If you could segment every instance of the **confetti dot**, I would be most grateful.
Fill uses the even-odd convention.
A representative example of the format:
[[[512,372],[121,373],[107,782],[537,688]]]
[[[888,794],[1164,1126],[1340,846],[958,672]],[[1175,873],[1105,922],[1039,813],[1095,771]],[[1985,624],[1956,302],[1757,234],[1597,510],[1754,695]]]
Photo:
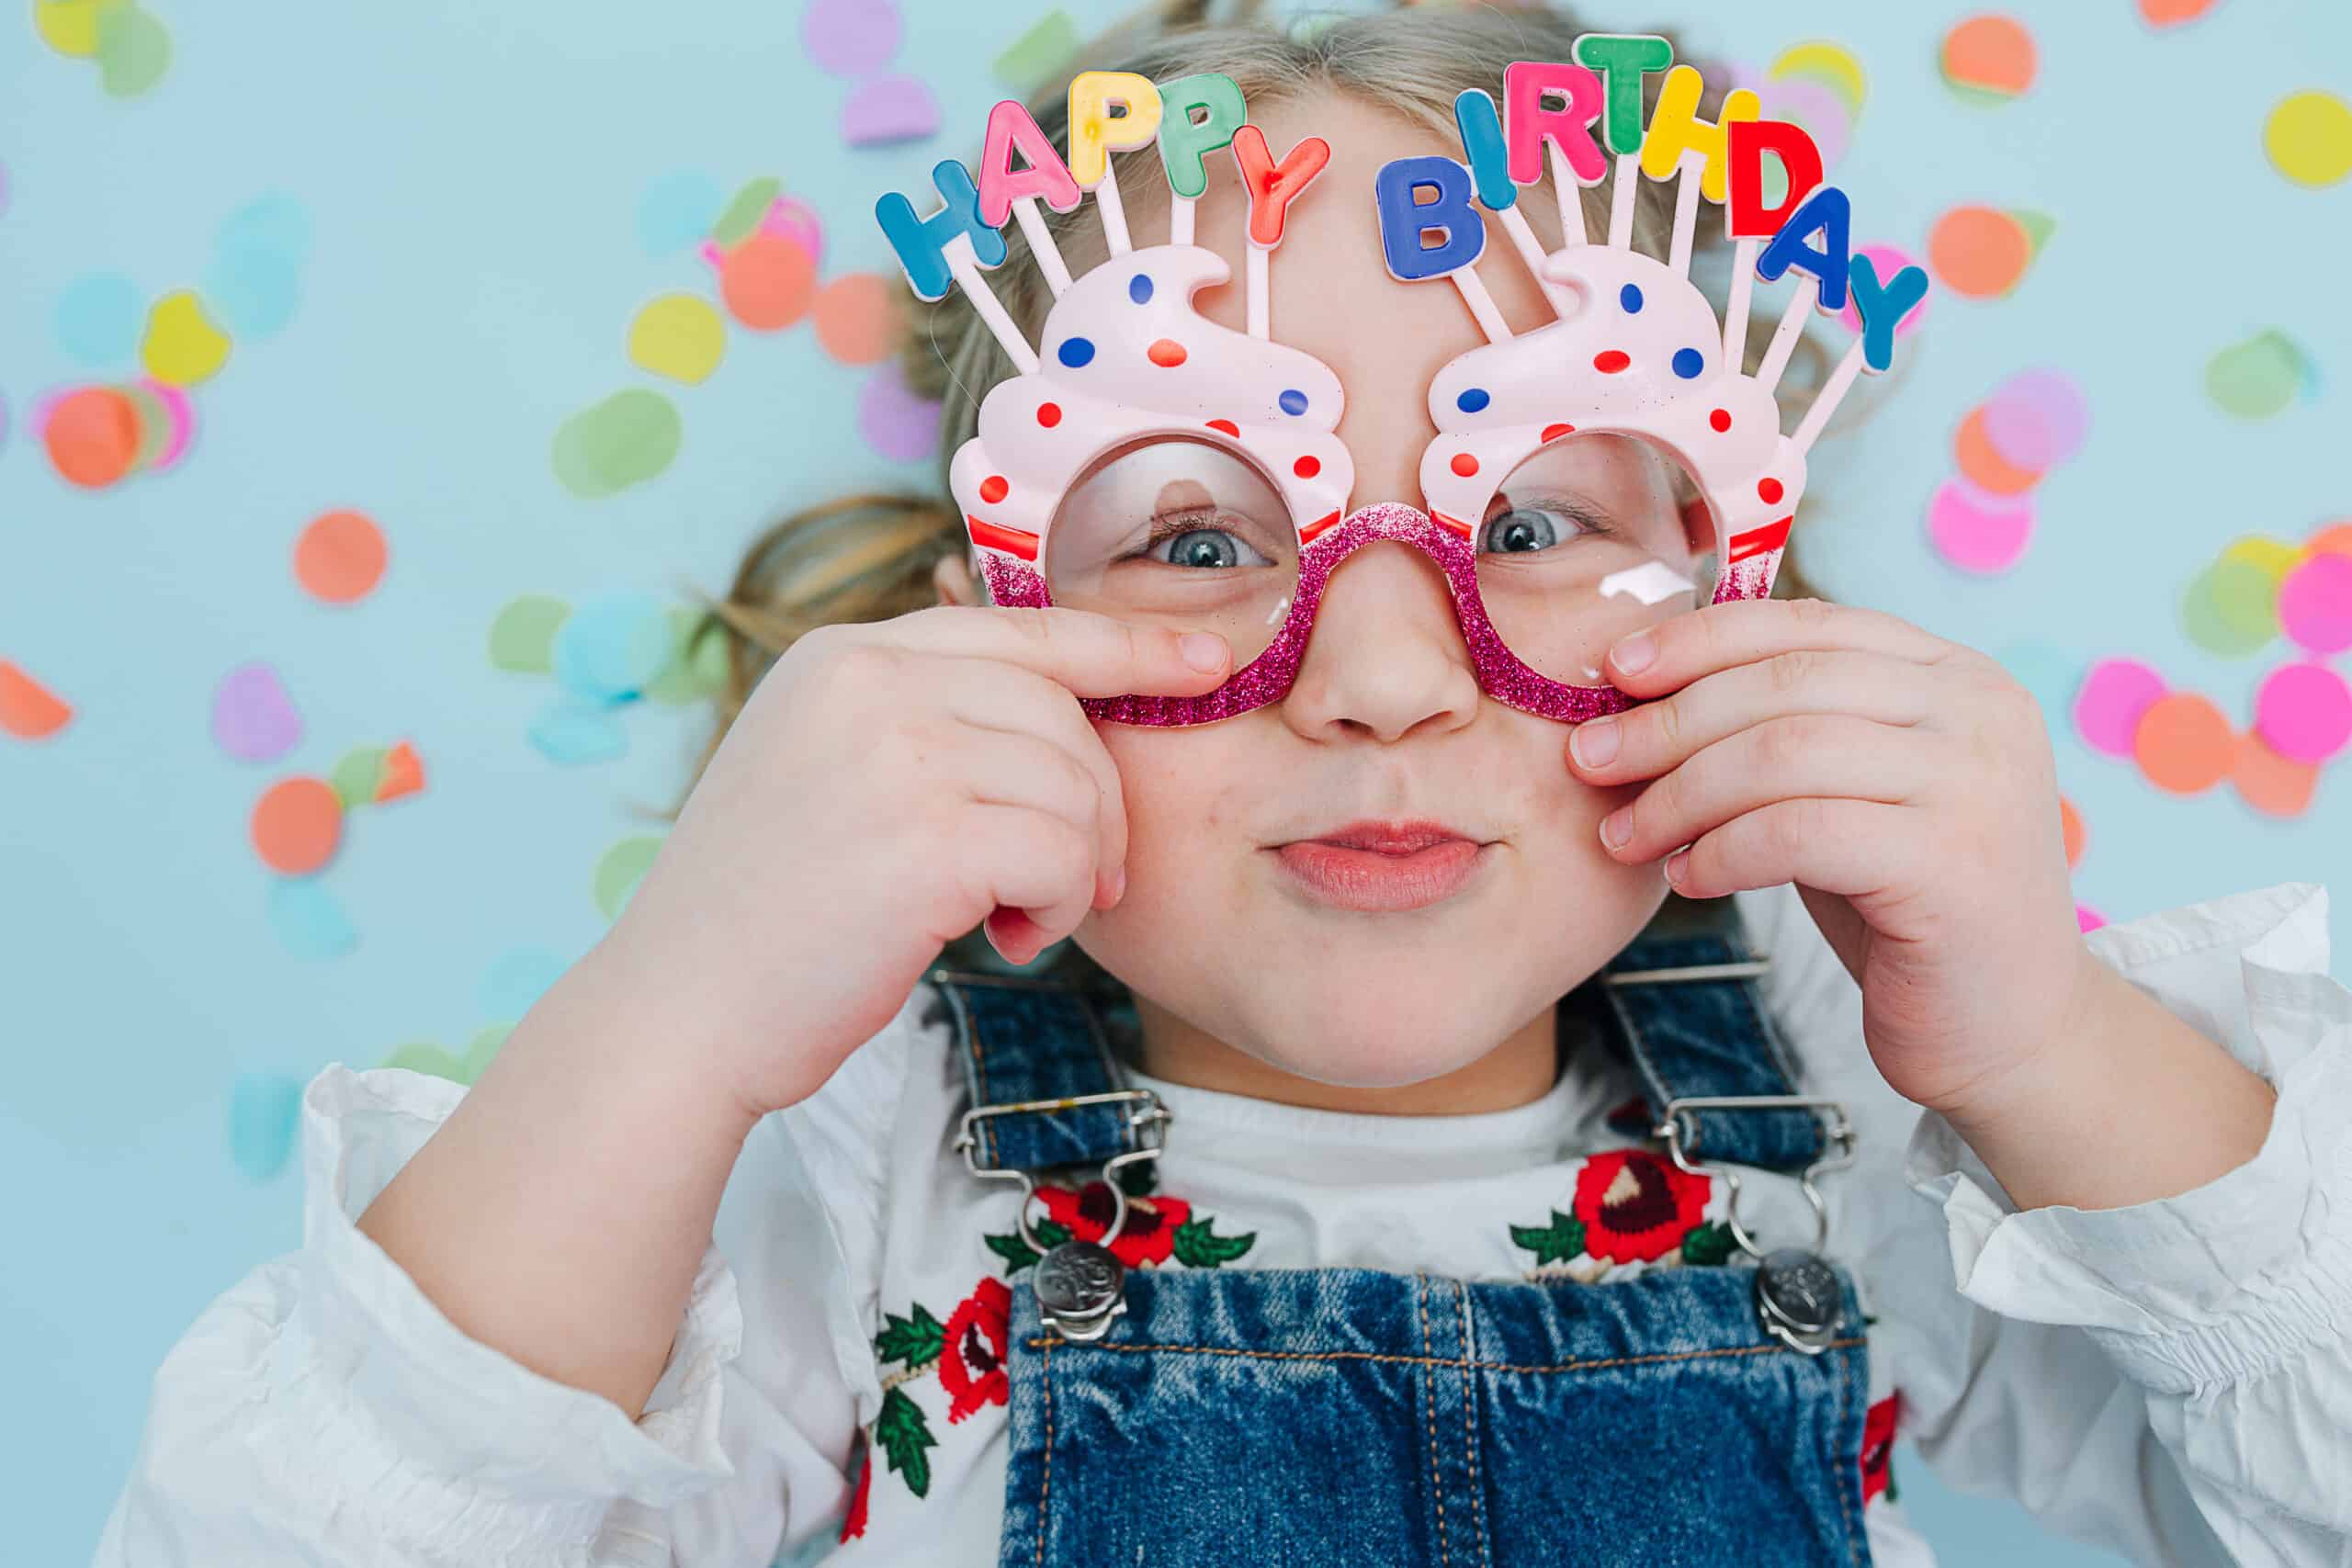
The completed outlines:
[[[91,274],[74,279],[60,293],[52,316],[55,339],[67,356],[92,370],[113,370],[132,358],[138,348],[143,316],[141,293],[129,278],[114,274]]]
[[[1319,459],[1311,455],[1306,455],[1296,459],[1293,466],[1294,473],[1301,479],[1311,479],[1317,476],[1320,470]]]
[[[293,556],[294,575],[302,588],[320,601],[334,604],[350,604],[365,597],[378,586],[385,569],[388,552],[383,534],[371,519],[356,511],[340,510],[322,514],[308,525],[298,538]]]
[[[621,840],[606,851],[594,871],[594,895],[597,907],[608,920],[616,919],[661,848],[662,840],[659,836],[639,836]]]
[[[658,602],[643,594],[617,594],[589,601],[565,620],[554,637],[551,664],[556,680],[565,690],[583,698],[609,700],[637,697],[660,673],[670,657],[672,640],[666,611]]]
[[[2007,16],[1990,14],[1970,17],[1951,28],[1943,39],[1940,65],[1947,82],[1956,88],[2001,99],[2016,97],[2030,89],[2038,73],[2038,54],[2033,37],[2020,22]]]
[[[820,345],[837,363],[862,366],[878,361],[896,350],[901,336],[890,280],[876,273],[847,274],[820,288],[810,310]]]
[[[1901,248],[1886,244],[1871,244],[1857,248],[1856,254],[1870,257],[1882,282],[1892,279],[1906,267],[1917,265],[1915,257]],[[1899,341],[1908,337],[1919,329],[1928,314],[1930,295],[1923,295],[1920,300],[1908,310],[1895,326],[1894,336]],[[1839,318],[1850,333],[1860,334],[1864,330],[1858,304],[1849,290],[1849,303]]]
[[[567,966],[558,955],[540,949],[517,949],[494,959],[484,977],[478,998],[483,1017],[506,1022],[519,1021],[563,974]]]
[[[2062,835],[2065,860],[2070,870],[2078,865],[2086,846],[2086,830],[2081,816],[2071,801],[2062,795],[2060,799]]]
[[[12,661],[0,660],[0,731],[21,740],[41,740],[62,730],[72,718],[74,709]]]
[[[1983,491],[1995,496],[2022,495],[2041,480],[2041,471],[2012,466],[1993,445],[1985,430],[1985,411],[1979,407],[1963,421],[1954,438],[1954,452],[1962,476]]]
[[[1036,419],[1040,426],[1050,429],[1058,425],[1062,417],[1062,411],[1058,404],[1048,401],[1039,405],[1036,413]]]
[[[2204,379],[2207,395],[2223,411],[2240,418],[2259,419],[2275,416],[2312,386],[2312,369],[2308,358],[2298,344],[2278,331],[2267,331],[2220,351],[2209,363]]]
[[[240,762],[269,762],[283,757],[300,742],[305,730],[301,719],[274,667],[266,660],[253,660],[231,669],[216,685],[211,701],[209,726],[213,741],[224,754]]]
[[[979,488],[979,496],[985,503],[995,504],[1003,501],[1009,491],[1009,483],[1002,476],[991,475],[984,479]]]
[[[1486,409],[1490,403],[1490,395],[1485,389],[1473,387],[1464,389],[1456,398],[1457,408],[1462,412],[1474,414]]]
[[[2227,718],[2211,700],[2194,693],[2172,692],[2156,698],[2143,712],[2132,733],[2132,752],[2144,776],[2158,787],[2176,794],[2189,795],[2204,792],[2228,776],[2236,756],[2236,738]]]
[[[2180,607],[2184,633],[2199,648],[2222,657],[2241,657],[2263,648],[2278,636],[2279,628],[2276,611],[2278,583],[2262,566],[2249,559],[2223,557],[2195,577],[2184,592]]]
[[[1090,364],[1095,355],[1095,347],[1091,341],[1080,335],[1064,339],[1057,350],[1058,361],[1067,367],[1079,368]]]
[[[876,77],[857,85],[844,103],[841,115],[841,133],[844,141],[852,147],[881,146],[934,137],[941,127],[942,110],[929,85],[920,77],[904,73]]]
[[[344,813],[342,802],[330,784],[315,777],[299,776],[279,781],[263,794],[253,809],[249,833],[257,855],[273,870],[288,876],[304,876],[322,869],[333,856],[339,841]]]
[[[815,288],[815,263],[802,246],[781,235],[762,231],[752,234],[725,253],[720,265],[720,292],[729,311],[740,324],[755,331],[775,331],[797,322],[808,309]]]
[[[637,232],[640,245],[650,256],[681,250],[704,237],[722,210],[725,194],[708,175],[693,173],[674,173],[656,177],[639,197],[636,213]]]
[[[712,247],[723,253],[759,231],[778,199],[782,182],[775,176],[761,176],[749,181],[730,198],[710,228],[708,238]],[[808,254],[812,267],[817,258],[812,249]],[[723,254],[711,259],[723,262]]]
[[[2331,93],[2314,90],[2293,94],[2277,106],[2265,126],[2264,147],[2274,166],[2290,181],[2314,189],[2335,185],[2352,173],[2352,107]]]
[[[648,388],[629,388],[573,416],[559,428],[551,446],[551,464],[559,480],[571,494],[587,500],[608,496],[660,475],[674,458],[683,442],[683,423],[669,398]]]
[[[2212,8],[2218,0],[2138,0],[2140,13],[2143,20],[2152,27],[2161,29],[2178,26],[2200,17]]]
[[[1595,356],[1594,363],[1595,368],[1604,374],[1615,374],[1625,370],[1631,362],[1629,354],[1620,350],[1608,350]]]
[[[921,396],[906,386],[899,367],[892,361],[879,365],[860,391],[858,405],[858,425],[862,436],[876,452],[897,461],[913,461],[936,455],[942,403]]]
[[[101,69],[101,86],[111,96],[127,98],[141,95],[162,79],[171,58],[170,36],[159,18],[134,4],[102,4],[97,20],[97,56]]]
[[[2304,558],[2306,549],[2318,550],[2325,547],[2317,536],[2301,547],[2283,540],[2258,535],[2240,536],[2224,548],[2219,558],[2225,561],[2241,561],[2260,569],[2276,586]]]
[[[2325,552],[2314,554],[2289,572],[2278,587],[2278,617],[2290,638],[2311,652],[2329,655],[2352,647],[2352,556]]]
[[[1984,407],[1984,434],[1996,450],[2009,465],[2043,473],[2073,459],[2086,442],[2091,423],[2088,403],[2075,379],[2061,370],[2037,368],[2018,373],[2002,382]]]
[[[139,449],[141,433],[137,411],[128,397],[114,388],[93,387],[73,390],[56,401],[40,425],[42,437],[53,467],[62,479],[86,489],[104,488],[128,474]]]
[[[1944,285],[1966,299],[1992,299],[2005,294],[2016,287],[2030,260],[2032,245],[2025,229],[2012,215],[1979,205],[1953,209],[1939,218],[1928,236],[1929,265]]]
[[[148,374],[160,382],[181,387],[195,386],[214,375],[227,360],[232,340],[210,322],[195,293],[183,289],[159,299],[150,310],[140,359]]]
[[[1767,477],[1758,481],[1758,491],[1759,498],[1769,505],[1777,505],[1784,493],[1784,487],[1777,479]]]
[[[284,1168],[296,1145],[303,1083],[288,1073],[241,1073],[231,1087],[228,1124],[231,1157],[240,1173],[253,1182],[266,1182]]]
[[[1216,430],[1238,439],[1239,434],[1238,423],[1228,419],[1217,418],[1206,421],[1206,428]]]
[[[1866,76],[1860,62],[1850,51],[1834,41],[1816,39],[1795,44],[1781,53],[1770,67],[1768,76],[1774,81],[1791,78],[1821,84],[1835,92],[1849,113],[1857,116],[1863,107],[1867,91]]]
[[[1686,347],[1676,352],[1671,360],[1671,367],[1678,377],[1684,379],[1694,379],[1702,374],[1705,362],[1703,354],[1696,348]]]
[[[2334,669],[2321,663],[2301,662],[2284,665],[2267,675],[2256,694],[2255,729],[2272,750],[2289,761],[2315,764],[2328,761],[2352,739],[2352,690]]]
[[[382,770],[370,802],[380,805],[422,792],[426,784],[421,759],[411,743],[402,740],[385,751]]]
[[[526,595],[508,602],[495,616],[488,637],[489,659],[496,669],[525,673],[551,673],[553,638],[571,609],[566,602],[548,596]]]
[[[1451,460],[1450,467],[1454,475],[1465,478],[1475,476],[1479,470],[1480,466],[1476,457],[1468,453],[1457,453]]]
[[[843,77],[863,77],[888,64],[900,45],[901,27],[897,6],[888,0],[812,0],[802,17],[802,39],[810,59],[828,73]]]
[[[2327,525],[2316,531],[2306,542],[2305,548],[2313,553],[2330,553],[2352,557],[2352,521]],[[2291,568],[2293,558],[2286,564]]]
[[[1720,408],[1713,411],[1710,415],[1710,425],[1716,433],[1726,433],[1732,428],[1733,419],[1728,411]]]
[[[2240,737],[2231,777],[2233,784],[2245,803],[2267,814],[2286,818],[2299,816],[2308,809],[2315,791],[2319,770],[2317,764],[2291,761],[2278,755],[2256,733],[2250,731]]]
[[[627,333],[627,354],[631,362],[647,370],[685,384],[699,384],[718,366],[725,347],[725,327],[718,312],[706,299],[687,294],[670,294],[650,301],[639,310]]]
[[[1997,497],[1977,490],[1963,479],[1953,479],[1943,484],[1931,499],[1928,520],[1930,541],[1950,564],[1973,573],[1988,574],[2007,570],[2021,557],[2031,536],[2036,514],[2030,496]]]
[[[1285,389],[1279,396],[1278,402],[1281,409],[1284,413],[1295,416],[1304,414],[1308,407],[1308,399],[1303,391],[1296,389]]]
[[[307,877],[272,877],[265,914],[275,936],[292,956],[308,960],[323,960],[343,956],[356,948],[359,935],[344,909],[320,878]]]
[[[2106,918],[2097,910],[2089,906],[2078,903],[2075,909],[2080,933],[2086,934],[2102,927],[2108,923]]]
[[[1628,314],[1638,314],[1643,308],[1645,301],[1642,290],[1635,285],[1629,283],[1621,288],[1620,299],[1623,311]]]
[[[2143,663],[2120,658],[2098,660],[2086,671],[2075,698],[2073,717],[2077,732],[2086,746],[2108,755],[2121,758],[2132,757],[2134,731],[2147,709],[2165,693],[2165,682],[2156,671]]]
[[[1154,285],[1148,274],[1138,273],[1130,279],[1128,288],[1129,297],[1134,303],[1140,304],[1148,303],[1153,298]]]
[[[372,803],[383,775],[386,752],[382,748],[362,747],[351,750],[339,759],[328,773],[328,781],[346,810]]]
[[[526,731],[527,741],[548,761],[561,766],[574,766],[614,761],[628,753],[627,733],[610,715],[614,705],[567,694],[552,702],[532,723]]]
[[[1182,344],[1170,339],[1159,338],[1148,346],[1147,355],[1152,364],[1164,367],[1174,367],[1184,364],[1188,353]]]

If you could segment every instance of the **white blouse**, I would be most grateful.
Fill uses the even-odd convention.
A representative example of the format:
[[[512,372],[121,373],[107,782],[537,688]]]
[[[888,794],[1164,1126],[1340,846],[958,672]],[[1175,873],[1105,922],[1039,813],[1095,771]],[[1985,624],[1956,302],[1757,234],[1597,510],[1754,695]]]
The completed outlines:
[[[202,1314],[157,1373],[142,1446],[96,1554],[100,1568],[131,1564],[763,1564],[820,1552],[855,1518],[843,1562],[996,1563],[1007,1448],[1001,1302],[1019,1255],[1012,1182],[975,1180],[948,1145],[964,1096],[949,1024],[928,983],[813,1098],[758,1126],[734,1169],[663,1376],[637,1422],[605,1398],[546,1379],[459,1332],[354,1222],[466,1092],[455,1083],[399,1069],[323,1069],[304,1094],[305,1246],[256,1269]],[[2012,1495],[2052,1529],[2154,1563],[2352,1564],[2352,994],[2329,978],[2325,891],[2290,883],[2096,931],[2091,951],[2265,1077],[2278,1091],[2272,1129],[2251,1162],[2185,1195],[2119,1210],[2015,1209],[1948,1124],[1893,1094],[1865,1051],[1858,991],[1789,888],[1736,896],[1753,942],[1772,961],[1761,991],[1811,1092],[1844,1100],[1860,1137],[1858,1163],[1822,1179],[1833,1224],[1826,1249],[1854,1272],[1870,1316],[1871,1401],[1954,1487]],[[1710,1261],[1724,1193],[1681,1187],[1672,1232],[1619,1233],[1608,1217],[1645,1179],[1621,1153],[1642,1140],[1611,1113],[1635,1091],[1602,1053],[1571,1051],[1555,1089],[1537,1102],[1493,1113],[1412,1118],[1307,1111],[1131,1076],[1171,1111],[1157,1188],[1120,1238],[1140,1267],[1364,1267],[1500,1280],[1563,1273],[1589,1280]],[[1791,1179],[1744,1172],[1740,1217],[1768,1243],[1810,1240],[1812,1217]],[[1930,1564],[1927,1544],[1876,1487],[1864,1515],[1880,1564]],[[1058,1193],[1037,1212],[1087,1233],[1073,1194]]]

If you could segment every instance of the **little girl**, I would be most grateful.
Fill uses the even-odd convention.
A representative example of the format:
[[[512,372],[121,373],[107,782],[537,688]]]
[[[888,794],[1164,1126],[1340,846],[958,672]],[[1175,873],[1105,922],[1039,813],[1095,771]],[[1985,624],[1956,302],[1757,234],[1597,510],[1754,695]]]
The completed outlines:
[[[1479,265],[1493,324],[1384,268],[1373,187],[1393,160],[1453,153],[1456,96],[1498,88],[1513,61],[1571,62],[1580,30],[1556,13],[1422,7],[1285,32],[1203,26],[1183,7],[1084,59],[1160,84],[1216,73],[1240,87],[1257,152],[1328,141],[1330,164],[1290,209],[1273,293],[1175,288],[1177,214],[1238,278],[1254,205],[1227,160],[1181,206],[1148,149],[1114,158],[1132,253],[1081,209],[1045,220],[1064,277],[1022,224],[993,278],[1013,333],[943,307],[916,336],[954,383],[945,451],[997,458],[1065,419],[1055,376],[1146,376],[1142,343],[1080,338],[1047,310],[1065,289],[1159,313],[1149,364],[1231,358],[1237,414],[1263,370],[1266,425],[1352,466],[1287,470],[1335,488],[1340,566],[1245,616],[1224,595],[1293,547],[1277,475],[1214,437],[1119,455],[1068,486],[1038,558],[1054,602],[1020,603],[1019,532],[968,510],[853,502],[794,519],[754,551],[726,614],[751,692],[622,919],[526,1019],[472,1089],[401,1070],[325,1069],[306,1093],[306,1244],[224,1294],[170,1354],[99,1563],[764,1563],[840,1543],[846,1562],[956,1563],[1928,1563],[1896,1503],[1888,1449],[1904,1435],[1958,1487],[2014,1496],[2051,1527],[2155,1563],[2352,1562],[2352,996],[2328,979],[2324,892],[2279,886],[2078,936],[2042,718],[1993,661],[1892,617],[1812,601],[1648,592],[1708,551],[1721,497],[1641,443],[1561,430],[1465,524],[1416,510],[1455,420],[1488,403],[1454,371],[1486,337],[1536,329],[1562,272]],[[1564,541],[1645,556],[1550,624],[1506,625],[1510,598]],[[1500,683],[1551,632],[1598,627],[1550,680]],[[1610,321],[1680,308],[1674,288],[1623,285],[1588,308]],[[1152,537],[1091,561],[1080,548],[1096,516]],[[992,506],[1026,479],[1016,465],[957,482]],[[1646,196],[1633,238],[1654,257],[1679,244]],[[1560,715],[1526,692],[1622,693]],[[1476,574],[1470,619],[1438,565]]]

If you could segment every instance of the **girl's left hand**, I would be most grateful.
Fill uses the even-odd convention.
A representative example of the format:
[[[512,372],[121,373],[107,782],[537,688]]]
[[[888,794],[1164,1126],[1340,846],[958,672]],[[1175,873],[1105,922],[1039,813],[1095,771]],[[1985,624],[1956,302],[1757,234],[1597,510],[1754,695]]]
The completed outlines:
[[[1603,849],[1621,863],[1665,860],[1666,879],[1685,897],[1705,898],[1790,882],[1862,991],[1865,1036],[1883,1076],[1905,1099],[1950,1113],[1989,1100],[2070,1033],[2098,994],[2070,888],[2052,757],[2039,704],[1992,659],[1885,614],[1813,600],[1731,601],[1679,615],[1613,647],[1605,674],[1628,695],[1657,699],[1574,728],[1567,746],[1571,772],[1596,786],[1646,785],[1602,823]]]

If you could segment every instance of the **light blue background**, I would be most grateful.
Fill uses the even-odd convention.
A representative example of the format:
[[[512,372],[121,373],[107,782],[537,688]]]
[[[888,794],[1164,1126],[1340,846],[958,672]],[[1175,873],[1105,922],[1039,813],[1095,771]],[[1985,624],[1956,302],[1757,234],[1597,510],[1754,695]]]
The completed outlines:
[[[947,130],[933,143],[844,151],[834,122],[848,87],[803,60],[797,4],[150,4],[175,37],[170,74],[145,98],[121,103],[32,36],[26,6],[0,24],[0,649],[77,705],[74,726],[45,745],[0,741],[0,1330],[12,1411],[0,1450],[12,1558],[83,1561],[131,1456],[154,1367],[202,1306],[257,1262],[299,1244],[299,1168],[256,1187],[229,1159],[228,1088],[238,1074],[373,1064],[411,1040],[459,1048],[488,1019],[479,992],[492,961],[519,947],[575,957],[603,929],[589,890],[596,857],[670,802],[700,733],[687,716],[635,711],[627,761],[559,769],[522,739],[552,688],[487,666],[484,633],[510,597],[722,587],[746,538],[778,510],[855,486],[926,479],[870,454],[854,425],[854,387],[803,326],[768,336],[730,328],[727,360],[707,384],[676,389],[685,449],[661,480],[597,503],[571,500],[550,477],[548,438],[570,412],[645,378],[624,361],[626,323],[656,293],[707,287],[691,254],[646,255],[635,235],[638,197],[659,175],[698,171],[727,189],[770,173],[827,220],[826,276],[889,265],[867,213],[881,188],[918,189],[935,157],[971,154],[997,85],[983,69],[1036,9],[921,0],[896,63],[938,89]],[[1612,25],[1675,24],[1703,52],[1762,62],[1803,37],[1839,39],[1867,63],[1871,92],[1838,179],[1855,193],[1860,234],[1920,251],[1934,216],[1962,200],[2048,211],[2058,231],[2014,298],[1980,305],[1939,295],[1894,397],[1857,437],[1830,441],[1800,536],[1826,588],[1992,649],[2038,638],[2070,673],[2109,653],[2145,659],[2244,719],[2270,655],[2227,662],[2198,652],[2177,630],[2176,593],[2234,535],[2301,536],[2352,508],[2342,460],[2352,321],[2341,303],[2352,190],[2293,187],[2265,163],[2259,131],[2270,105],[2304,85],[2352,96],[2352,11],[2330,0],[2223,0],[2210,19],[2159,37],[2121,0],[2032,4],[2044,81],[2025,101],[1991,109],[1958,101],[1935,73],[1935,44],[1962,5],[1658,1],[1611,9]],[[198,389],[199,444],[178,471],[87,494],[59,481],[23,424],[38,394],[82,378],[51,328],[60,291],[89,271],[124,272],[148,299],[198,281],[221,220],[269,191],[303,203],[314,235],[297,316]],[[2258,818],[2224,788],[2180,801],[2060,728],[2059,774],[2090,826],[2078,893],[2114,919],[2282,879],[2352,884],[2346,779],[2330,776],[2301,823]],[[2015,572],[1967,580],[1928,550],[1921,521],[1958,420],[2009,372],[2038,363],[2072,372],[2095,410],[2087,449],[2040,487],[2041,531]],[[424,795],[357,816],[328,881],[363,936],[348,958],[304,963],[273,938],[243,824],[266,781],[405,736],[430,773]],[[302,522],[347,504],[384,523],[393,558],[382,589],[356,608],[324,608],[294,589],[287,560]],[[2214,351],[2271,326],[2294,335],[2322,368],[2322,394],[2261,423],[2218,414],[2199,384]],[[309,736],[279,764],[232,763],[208,739],[209,694],[228,667],[260,656],[285,672]],[[1898,1483],[1953,1562],[2081,1562],[2002,1506],[1951,1498],[1905,1453]],[[1084,27],[1125,9],[1101,0],[1068,7]]]

